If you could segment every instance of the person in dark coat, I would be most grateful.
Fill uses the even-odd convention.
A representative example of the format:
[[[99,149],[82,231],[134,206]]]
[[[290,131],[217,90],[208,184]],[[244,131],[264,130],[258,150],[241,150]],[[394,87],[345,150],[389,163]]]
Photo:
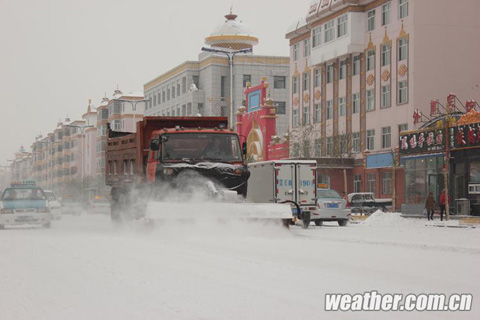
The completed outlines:
[[[427,216],[428,220],[433,220],[433,218],[434,210],[436,206],[436,202],[433,196],[433,194],[431,191],[425,201],[425,208],[427,212]]]

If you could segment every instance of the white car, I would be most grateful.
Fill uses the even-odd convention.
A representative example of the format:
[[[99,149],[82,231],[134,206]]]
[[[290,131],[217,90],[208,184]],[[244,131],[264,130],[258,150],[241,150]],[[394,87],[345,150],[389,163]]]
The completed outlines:
[[[317,189],[317,206],[316,210],[312,212],[311,216],[311,220],[314,221],[317,226],[321,226],[324,221],[334,221],[338,222],[339,226],[346,226],[350,218],[351,214],[349,210],[346,210],[346,205],[347,201],[340,196],[335,190],[329,189]]]
[[[110,214],[110,201],[105,199],[93,199],[91,202],[90,207],[90,211],[91,213]]]
[[[47,198],[50,209],[51,214],[53,220],[60,220],[62,217],[62,210],[61,205],[53,191],[49,190],[44,190],[45,195]]]

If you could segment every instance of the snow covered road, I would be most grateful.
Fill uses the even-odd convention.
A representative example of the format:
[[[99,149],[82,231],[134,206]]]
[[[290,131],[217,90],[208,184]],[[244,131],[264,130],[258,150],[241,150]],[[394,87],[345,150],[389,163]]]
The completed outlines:
[[[63,220],[54,223],[52,229],[24,228],[7,229],[0,232],[0,319],[245,319],[427,319],[478,319],[480,315],[480,229],[439,228],[425,225],[425,221],[415,221],[393,226],[387,223],[353,225],[343,228],[331,225],[304,230],[296,227],[289,230],[259,224],[206,222],[193,224],[169,224],[148,232],[139,227],[116,229],[111,226],[109,217],[102,215],[84,215],[79,217],[65,216]],[[360,293],[377,289],[381,293],[472,293],[474,298],[472,312],[324,312],[325,293]]]

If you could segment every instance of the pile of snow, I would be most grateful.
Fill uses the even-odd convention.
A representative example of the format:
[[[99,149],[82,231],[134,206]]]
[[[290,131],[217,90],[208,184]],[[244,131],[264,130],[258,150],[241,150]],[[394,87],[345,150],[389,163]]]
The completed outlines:
[[[370,215],[361,225],[368,226],[394,227],[410,225],[414,222],[402,217],[400,213],[392,212],[382,212],[381,210],[377,210],[377,211]]]

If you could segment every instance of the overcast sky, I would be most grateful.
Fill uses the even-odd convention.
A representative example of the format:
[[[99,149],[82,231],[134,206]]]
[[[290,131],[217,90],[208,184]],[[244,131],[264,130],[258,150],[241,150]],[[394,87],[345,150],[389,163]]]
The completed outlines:
[[[53,130],[59,120],[69,116],[72,120],[80,119],[90,98],[97,106],[106,92],[110,98],[117,84],[124,93],[143,89],[143,84],[186,60],[196,60],[207,36],[220,24],[233,4],[233,10],[261,42],[255,49],[256,54],[288,56],[288,42],[285,38],[285,31],[295,19],[306,14],[310,0],[205,0],[199,1],[125,0],[0,0],[0,104],[0,166],[4,165],[22,145],[29,149],[37,134],[45,134]]]

